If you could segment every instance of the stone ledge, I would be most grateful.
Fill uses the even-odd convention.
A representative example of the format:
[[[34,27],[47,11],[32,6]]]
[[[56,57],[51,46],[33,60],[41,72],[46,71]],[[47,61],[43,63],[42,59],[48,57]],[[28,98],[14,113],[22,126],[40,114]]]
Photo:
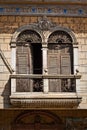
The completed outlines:
[[[72,93],[70,97],[69,95],[67,96],[64,95],[63,97],[63,94],[58,96],[57,95],[55,96],[50,95],[48,96],[45,95],[44,97],[43,94],[41,98],[41,96],[37,96],[37,98],[35,95],[29,96],[31,97],[22,95],[20,96],[19,94],[19,96],[15,94],[16,95],[11,95],[10,100],[10,101],[12,105],[12,107],[21,108],[51,108],[49,109],[56,108],[54,109],[61,108],[77,108],[79,104],[81,101],[81,97],[73,96]]]

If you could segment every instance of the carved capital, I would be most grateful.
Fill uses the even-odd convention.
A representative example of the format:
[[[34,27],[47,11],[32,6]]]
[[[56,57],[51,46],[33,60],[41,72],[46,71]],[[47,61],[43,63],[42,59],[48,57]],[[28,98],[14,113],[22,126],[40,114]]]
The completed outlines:
[[[16,42],[11,42],[10,45],[11,48],[16,48]]]

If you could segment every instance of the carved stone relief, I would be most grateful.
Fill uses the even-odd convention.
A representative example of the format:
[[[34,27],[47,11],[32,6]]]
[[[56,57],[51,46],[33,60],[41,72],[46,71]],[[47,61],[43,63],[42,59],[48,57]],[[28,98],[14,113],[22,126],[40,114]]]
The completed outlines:
[[[48,43],[72,43],[72,38],[68,35],[70,34],[68,34],[63,31],[57,31],[53,33],[49,36]]]
[[[17,42],[21,42],[24,43],[22,42],[29,43],[41,43],[41,41],[42,41],[40,36],[38,35],[39,34],[34,31],[30,30],[27,30],[21,33],[20,34],[17,39]]]

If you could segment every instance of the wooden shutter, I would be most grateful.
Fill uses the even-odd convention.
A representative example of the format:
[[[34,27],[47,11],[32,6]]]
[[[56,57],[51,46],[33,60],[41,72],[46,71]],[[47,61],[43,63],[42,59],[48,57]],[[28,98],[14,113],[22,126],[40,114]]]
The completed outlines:
[[[51,74],[59,74],[60,72],[60,59],[58,55],[59,54],[49,54],[48,59],[48,73]]]
[[[17,63],[16,66],[17,64],[17,73],[20,74],[29,74],[30,73],[30,69],[29,56],[29,48],[25,46],[18,46],[17,49],[17,61],[16,59]]]
[[[61,69],[60,70],[61,74],[62,74],[66,75],[71,74],[71,60],[70,55],[66,54],[62,55],[61,56]]]
[[[66,43],[62,44],[57,44],[53,43],[55,44],[49,44],[48,49],[48,72],[49,74],[53,74],[58,75],[56,74],[68,75],[72,73],[73,72],[72,69],[73,69],[72,66],[72,62],[73,64],[72,59],[72,53],[73,55],[72,50],[72,45],[70,44],[64,44]],[[62,80],[60,79],[49,79],[49,91],[55,92],[54,91],[58,92],[56,91],[61,91],[61,86]],[[70,84],[70,80],[68,83]]]
[[[58,54],[49,54],[48,57],[48,73],[50,74],[57,75],[55,74],[60,74],[60,58]],[[49,91],[52,92],[56,92],[61,91],[60,88],[61,90],[60,83],[61,83],[59,79],[49,79]]]
[[[20,45],[22,46],[17,46],[16,57],[16,63],[17,73],[20,74],[29,74],[30,72],[30,62],[29,51],[29,47],[28,46],[24,46]],[[25,92],[30,91],[30,80],[29,79],[25,79],[19,78],[21,79],[17,79],[17,86],[16,91],[21,92]]]

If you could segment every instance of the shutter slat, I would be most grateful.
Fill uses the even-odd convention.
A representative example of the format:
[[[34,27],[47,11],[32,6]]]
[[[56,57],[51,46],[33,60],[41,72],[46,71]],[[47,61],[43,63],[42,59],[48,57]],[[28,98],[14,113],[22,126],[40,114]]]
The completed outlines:
[[[51,74],[60,74],[60,58],[58,54],[59,53],[51,53],[49,54],[48,52],[48,73]],[[49,82],[49,91],[52,92],[57,92],[61,91],[61,87],[59,86],[61,86],[61,82],[60,79],[50,79]]]
[[[16,62],[17,69],[17,73],[20,74],[29,74],[30,72],[30,65],[29,62],[30,64],[29,60],[30,61],[29,57],[30,59],[29,54],[29,47],[25,46],[17,46],[16,57],[17,64]],[[28,79],[17,79],[16,82],[17,86],[16,91],[19,92],[29,92],[30,90],[30,80]]]
[[[60,68],[59,70],[60,66],[60,62],[58,62],[59,57],[57,57],[59,56],[55,54],[53,55],[49,55],[48,58],[48,73],[51,74],[59,74],[60,72]]]
[[[71,66],[70,55],[66,54],[64,55],[62,55],[61,58],[61,74],[71,74]]]
[[[71,72],[72,66],[71,68],[72,60],[72,55],[71,57],[72,53],[72,46],[71,44],[67,44],[63,43],[65,44],[49,44],[48,47],[48,73],[51,74],[63,74],[67,75],[71,74]],[[55,79],[57,80],[53,79],[49,79],[49,88],[51,92],[60,91],[61,91],[61,79]]]
[[[18,46],[17,49],[17,69],[18,67],[17,72],[18,70],[17,74],[18,73],[24,74],[29,73],[29,54],[28,47],[24,46]]]

